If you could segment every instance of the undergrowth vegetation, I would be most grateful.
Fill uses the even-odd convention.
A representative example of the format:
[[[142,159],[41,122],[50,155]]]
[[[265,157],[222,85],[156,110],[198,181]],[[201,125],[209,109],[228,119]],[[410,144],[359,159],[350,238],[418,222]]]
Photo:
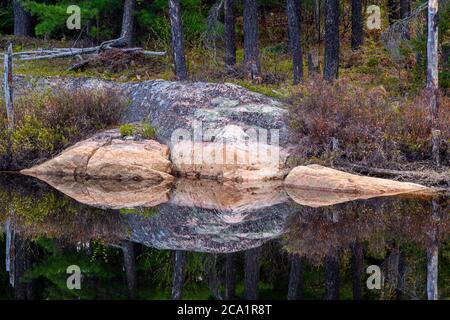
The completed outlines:
[[[6,112],[4,106],[0,106],[0,169],[21,169],[29,166],[41,160],[46,159],[60,151],[64,148],[98,131],[117,125],[120,120],[127,103],[118,92],[110,90],[85,90],[79,89],[74,91],[62,90],[55,92],[32,92],[15,99],[15,111],[16,123],[14,132],[8,130]]]
[[[289,117],[291,127],[295,136],[295,140],[298,145],[298,157],[301,162],[320,159],[327,160],[344,160],[372,165],[428,160],[431,156],[431,124],[428,92],[424,91],[417,95],[410,98],[398,99],[389,98],[385,90],[378,87],[368,90],[342,80],[329,83],[320,79],[310,79],[301,86],[298,94],[293,100]],[[440,100],[439,119],[435,127],[441,130],[442,135],[441,154],[444,164],[449,162],[449,155],[448,146],[450,142],[450,99],[442,94]]]

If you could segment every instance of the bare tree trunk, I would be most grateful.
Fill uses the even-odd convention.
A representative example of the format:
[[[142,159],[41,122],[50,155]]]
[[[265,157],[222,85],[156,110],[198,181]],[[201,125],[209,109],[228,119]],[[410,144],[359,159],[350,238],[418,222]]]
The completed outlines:
[[[124,265],[126,274],[128,291],[130,299],[135,299],[136,297],[137,288],[136,269],[135,259],[134,244],[129,241],[123,241],[121,246],[122,248],[124,260]]]
[[[226,291],[225,298],[228,300],[233,300],[237,297],[235,296],[236,286],[236,253],[230,253],[226,255]]]
[[[433,150],[433,160],[438,166],[440,162],[439,156],[440,142],[440,132],[433,132],[439,130],[434,130],[438,116],[438,103],[437,99],[438,83],[438,6],[438,0],[428,0],[428,22],[427,45],[427,87],[430,92],[430,105],[431,111],[433,138],[432,136]]]
[[[404,299],[406,270],[406,259],[404,251],[400,249],[399,255],[398,276],[397,291],[396,289],[397,300],[402,300]]]
[[[316,33],[317,43],[319,44],[321,41],[321,20],[320,22],[321,16],[321,0],[315,0],[314,15],[315,25],[316,29]]]
[[[180,0],[169,0],[169,12],[171,28],[172,38],[172,42],[174,57],[175,71],[177,80],[182,81],[187,80],[187,70],[185,57],[184,50],[184,42],[182,28],[181,10],[180,5]]]
[[[340,282],[340,267],[338,253],[334,253],[326,257],[325,266],[326,279],[325,290],[325,300],[339,300]]]
[[[4,86],[5,102],[7,114],[8,122],[8,127],[13,131],[15,124],[15,116],[13,100],[13,85],[12,54],[13,56],[12,48],[12,44],[9,44],[4,59]]]
[[[300,4],[298,0],[287,0],[286,7],[288,23],[290,46],[292,52],[293,60],[293,72],[294,84],[298,84],[303,77],[303,70],[302,49],[301,44],[300,23],[299,18]]]
[[[352,0],[352,14],[351,18],[352,26],[352,30],[351,45],[353,50],[355,50],[359,48],[363,43],[364,35],[363,28],[362,5],[362,0]]]
[[[124,2],[123,17],[122,22],[121,37],[128,47],[132,46],[134,37],[134,14],[135,4],[136,4],[135,0],[125,0]]]
[[[435,243],[430,245],[427,249],[427,296],[428,300],[438,300],[438,285],[437,287],[438,281],[438,247]]]
[[[251,79],[254,79],[260,76],[260,61],[259,38],[258,23],[257,0],[244,0],[244,63]]]
[[[388,290],[394,290],[398,287],[399,273],[399,264],[400,252],[398,246],[394,243],[392,248],[389,252],[385,260],[385,284]]]
[[[339,0],[325,0],[325,48],[324,71],[324,78],[327,80],[335,79],[338,78],[339,62],[339,49],[340,51],[339,42]]]
[[[297,255],[293,255],[291,259],[291,267],[289,279],[288,292],[288,300],[303,300],[303,290],[304,286],[303,279],[303,271],[302,260],[301,256]]]
[[[172,296],[172,300],[181,300],[182,298],[182,294],[184,282],[184,273],[186,262],[186,253],[185,251],[181,251],[177,250],[179,251],[175,251],[175,255],[173,279],[172,293],[171,298]]]
[[[362,280],[364,257],[362,244],[357,242],[353,244],[352,249],[351,271],[352,277],[353,300],[362,300]]]
[[[28,283],[24,282],[23,276],[27,270],[31,267],[32,261],[32,257],[30,251],[30,241],[22,239],[19,235],[15,235],[14,244],[14,256],[13,260],[14,266],[13,270],[15,299],[22,300],[32,300],[34,296],[33,287],[32,282]]]
[[[431,229],[429,235],[429,243],[427,249],[427,296],[428,300],[438,300],[438,241],[438,232],[437,227],[435,224]],[[440,221],[440,206],[437,199],[432,200],[432,216],[434,221]]]
[[[228,66],[232,66],[236,64],[236,38],[235,25],[234,4],[234,0],[225,0],[224,4],[225,40],[225,64]]]
[[[258,300],[259,295],[258,292],[258,287],[260,272],[260,255],[261,247],[257,248],[251,249],[245,252],[245,275],[244,279],[245,289],[245,300]]]
[[[14,35],[19,36],[30,36],[31,34],[31,15],[26,11],[21,3],[23,1],[19,0],[13,0],[14,23]]]

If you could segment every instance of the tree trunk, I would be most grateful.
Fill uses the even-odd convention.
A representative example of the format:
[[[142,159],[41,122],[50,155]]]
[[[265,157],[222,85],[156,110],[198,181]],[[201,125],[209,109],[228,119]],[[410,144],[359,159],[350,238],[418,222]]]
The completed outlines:
[[[351,273],[352,277],[353,299],[356,300],[362,300],[362,286],[361,279],[362,279],[364,259],[363,250],[361,243],[355,243],[352,247]]]
[[[172,40],[174,58],[175,72],[177,80],[182,81],[187,80],[187,70],[185,57],[184,50],[184,44],[182,28],[182,24],[180,4],[180,0],[169,0],[169,12],[171,28]]]
[[[288,292],[288,300],[303,300],[303,290],[304,286],[303,279],[303,273],[302,258],[298,255],[293,255],[291,261],[291,267],[289,279]]]
[[[260,272],[260,253],[261,247],[257,248],[251,249],[245,252],[245,274],[244,278],[245,290],[245,300],[258,300],[258,287]]]
[[[257,0],[244,0],[244,64],[251,79],[254,79],[260,76],[260,62],[259,39],[258,25]]]
[[[335,254],[329,255],[326,257],[325,268],[326,277],[325,292],[325,300],[339,300],[340,280],[340,276],[339,274],[340,270],[339,259],[337,253]]]
[[[4,83],[3,85],[5,97],[5,102],[9,129],[13,130],[15,125],[15,114],[13,100],[13,74],[12,57],[13,53],[12,48],[12,44],[9,44],[6,53],[4,57]]]
[[[126,44],[126,46],[131,47],[133,43],[134,33],[134,14],[135,4],[136,4],[135,0],[125,0],[124,4],[122,24],[121,35],[121,37]]]
[[[428,300],[438,300],[438,241],[438,234],[437,225],[433,225],[428,235],[429,239],[429,243],[427,247],[427,296]],[[432,216],[434,221],[440,221],[440,206],[438,200],[434,199],[432,202]]]
[[[438,58],[439,60],[438,51],[438,0],[428,0],[428,21],[427,44],[427,87],[430,92],[430,108],[432,123],[432,131],[435,132],[434,128],[438,117],[438,103],[437,99],[438,83]],[[439,157],[440,140],[432,137],[433,151],[434,149],[433,160],[438,166],[440,161]],[[440,133],[437,133],[432,135],[439,137]]]
[[[294,84],[298,84],[303,77],[303,70],[302,49],[301,45],[300,24],[299,17],[300,5],[298,0],[287,0],[286,7],[288,23],[290,46],[292,52],[293,60],[293,72]]]
[[[225,64],[228,66],[232,66],[236,64],[236,38],[235,25],[234,4],[234,0],[225,0],[224,3],[225,40]]]
[[[396,293],[397,297],[397,300],[403,300],[404,298],[405,287],[406,273],[406,259],[405,254],[403,250],[400,250],[399,256],[398,275],[398,281]]]
[[[409,16],[410,12],[410,0],[400,0],[400,18],[403,19]],[[405,36],[408,40],[410,37],[409,24],[407,24],[406,27],[409,30],[406,30],[406,32]]]
[[[19,36],[31,36],[31,15],[26,11],[25,10],[21,3],[21,0],[13,0],[14,25],[14,35]]]
[[[226,255],[226,263],[225,267],[226,271],[226,290],[225,299],[228,300],[233,300],[237,297],[235,296],[236,286],[236,253],[230,253]]]
[[[34,297],[33,287],[32,282],[28,283],[24,282],[23,276],[27,270],[31,267],[32,263],[32,257],[30,251],[30,241],[21,239],[21,237],[15,234],[14,245],[13,263],[14,265],[13,270],[15,299],[20,300],[32,300]]]
[[[427,296],[428,300],[438,300],[438,285],[437,287],[438,281],[438,247],[436,243],[431,243],[427,249]]]
[[[396,290],[398,286],[399,272],[399,264],[400,252],[398,247],[394,243],[392,248],[385,259],[385,272],[384,270],[385,278],[385,285],[388,290]]]
[[[353,50],[355,50],[359,48],[363,43],[364,36],[363,29],[362,5],[362,0],[352,0],[352,17],[351,15],[352,30],[351,45]]]
[[[128,291],[130,300],[136,298],[137,287],[136,270],[135,258],[134,245],[131,241],[123,241],[121,246],[123,252],[124,264],[126,275]]]
[[[180,250],[176,251],[175,252],[174,270],[173,277],[172,296],[172,300],[181,300],[182,298],[182,294],[184,282],[184,273],[186,262],[186,252],[184,251],[178,251]]]
[[[315,24],[316,32],[317,43],[320,44],[321,40],[321,25],[320,21],[321,13],[321,0],[315,0],[314,15]]]
[[[325,48],[324,71],[324,78],[327,80],[335,79],[338,78],[339,60],[339,0],[325,0]]]

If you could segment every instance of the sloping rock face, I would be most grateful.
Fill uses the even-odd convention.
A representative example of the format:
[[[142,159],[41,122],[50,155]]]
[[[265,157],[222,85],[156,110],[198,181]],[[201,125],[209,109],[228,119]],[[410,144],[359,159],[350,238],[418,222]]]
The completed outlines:
[[[157,184],[163,181],[167,181],[171,182],[174,177],[170,175],[172,167],[169,157],[169,149],[165,146],[153,140],[122,140],[117,130],[112,130],[96,135],[89,139],[80,142],[69,148],[53,159],[29,169],[22,170],[21,173],[38,177],[53,176],[94,179],[115,180],[127,181],[128,180],[138,181],[145,180],[151,181]]]
[[[329,168],[318,165],[311,165],[296,167],[289,173],[284,182],[285,188],[290,197],[297,203],[313,207],[320,207],[360,199],[367,199],[380,196],[387,196],[410,193],[431,191],[430,188],[418,184],[402,182],[386,179],[368,177],[360,176]]]
[[[285,118],[287,111],[286,106],[279,101],[255,92],[250,91],[238,85],[227,83],[175,82],[160,80],[154,80],[135,83],[121,83],[88,78],[62,78],[58,77],[40,78],[33,78],[18,76],[14,80],[17,85],[16,95],[31,90],[43,90],[63,88],[68,89],[99,89],[104,88],[117,90],[130,100],[130,105],[124,116],[123,121],[128,123],[145,121],[149,121],[157,130],[158,138],[166,144],[170,145],[173,132],[177,129],[186,129],[192,133],[192,138],[196,141],[210,141],[206,135],[201,135],[193,131],[194,127],[201,129],[206,133],[210,128],[214,131],[223,129],[226,125],[235,125],[240,127],[244,130],[251,129],[279,130],[280,146],[285,147],[291,143],[288,127]]]
[[[226,83],[203,83],[171,82],[160,80],[155,80],[132,85],[127,89],[132,98],[132,102],[125,116],[125,121],[130,122],[141,121],[145,119],[150,119],[152,125],[158,129],[158,135],[166,144],[170,144],[174,131],[178,129],[184,129],[192,133],[192,140],[210,142],[210,134],[205,133],[211,130],[217,133],[228,125],[237,125],[245,131],[249,129],[278,130],[279,134],[280,145],[285,146],[289,143],[288,129],[285,121],[286,107],[278,101],[260,94],[252,92],[237,85]],[[203,135],[197,132],[201,130]]]
[[[170,147],[171,159],[175,166],[175,171],[190,176],[200,176],[230,180],[239,180],[243,181],[277,179],[283,178],[287,174],[286,165],[291,148],[289,131],[286,122],[287,109],[285,105],[276,100],[230,83],[175,82],[156,80],[137,83],[119,83],[95,79],[73,78],[41,78],[32,80],[16,79],[22,90],[31,89],[36,90],[40,88],[93,89],[105,88],[117,90],[130,100],[130,104],[124,115],[123,122],[128,123],[147,121],[157,130],[158,140]],[[213,159],[204,157],[199,160],[198,156],[206,150],[217,150],[217,154],[225,154],[231,147],[236,149],[237,162],[226,161],[224,166],[218,159],[217,155]],[[267,149],[274,154],[281,156],[268,163],[268,157],[262,156],[256,159],[255,150]],[[193,160],[186,165],[185,159],[179,159],[180,150],[186,154],[190,153]],[[244,161],[239,154],[249,160]],[[85,154],[90,155],[90,148]],[[95,142],[91,148],[96,148]]]

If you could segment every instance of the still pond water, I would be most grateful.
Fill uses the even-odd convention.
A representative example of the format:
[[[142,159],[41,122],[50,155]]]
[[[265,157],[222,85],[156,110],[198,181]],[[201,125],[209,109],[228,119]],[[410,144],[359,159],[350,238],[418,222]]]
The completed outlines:
[[[116,183],[81,182],[57,180],[44,182],[33,178],[12,174],[0,174],[0,299],[283,299],[427,299],[427,279],[430,293],[437,287],[438,299],[450,299],[450,225],[448,196],[441,195],[434,197],[401,196],[366,199],[345,198],[341,195],[284,189],[279,183],[239,184],[204,181],[179,180],[173,185],[148,185],[144,182]],[[78,266],[81,272],[80,289],[68,289],[68,266]],[[377,277],[378,266],[382,277]]]

